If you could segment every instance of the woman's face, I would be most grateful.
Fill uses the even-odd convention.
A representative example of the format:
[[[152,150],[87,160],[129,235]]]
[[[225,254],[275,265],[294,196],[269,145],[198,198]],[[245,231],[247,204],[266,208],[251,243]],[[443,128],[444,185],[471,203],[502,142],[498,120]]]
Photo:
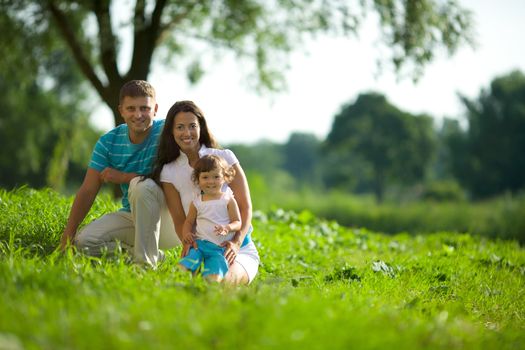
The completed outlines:
[[[175,141],[180,148],[184,153],[193,152],[197,152],[200,148],[199,138],[200,136],[200,126],[197,117],[193,113],[189,112],[180,112],[174,117],[173,134]]]

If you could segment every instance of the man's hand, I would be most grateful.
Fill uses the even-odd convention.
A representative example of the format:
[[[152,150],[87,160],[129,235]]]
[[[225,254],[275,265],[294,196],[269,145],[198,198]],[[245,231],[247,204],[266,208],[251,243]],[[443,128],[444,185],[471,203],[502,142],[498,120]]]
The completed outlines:
[[[60,240],[60,244],[58,248],[63,251],[73,244],[73,240],[79,226],[86,216],[92,205],[101,186],[101,177],[99,172],[91,168],[88,168],[84,180],[77,193],[73,202],[67,222]]]
[[[110,183],[119,184],[127,182],[124,178],[126,174],[115,169],[108,167],[107,166],[100,174],[100,178],[103,183]]]
[[[65,252],[69,247],[72,247],[73,238],[74,237],[63,232],[63,234],[60,241],[59,249],[61,252]]]

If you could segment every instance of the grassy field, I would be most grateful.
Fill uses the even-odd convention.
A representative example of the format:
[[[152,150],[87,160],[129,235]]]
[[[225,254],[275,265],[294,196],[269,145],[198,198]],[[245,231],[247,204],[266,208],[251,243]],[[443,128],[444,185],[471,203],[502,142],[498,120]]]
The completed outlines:
[[[295,192],[275,191],[270,195],[256,194],[254,201],[256,207],[268,210],[275,207],[274,203],[278,203],[280,208],[295,211],[301,211],[306,208],[322,218],[334,220],[343,225],[356,228],[365,227],[374,231],[393,234],[403,232],[413,233],[448,232],[463,233],[467,232],[492,238],[496,237],[516,240],[523,244],[525,243],[525,193],[514,195],[504,195],[494,198],[476,202],[462,201],[387,201],[381,204],[377,204],[372,196],[359,196],[336,192],[323,192],[309,191]]]
[[[73,254],[63,255],[54,252],[72,199],[47,190],[20,189],[12,192],[0,191],[0,349],[262,349],[525,349],[525,250],[515,241],[494,240],[481,236],[443,232],[423,235],[384,235],[361,229],[347,229],[334,222],[320,220],[308,212],[296,213],[279,210],[255,214],[254,237],[262,259],[259,277],[248,287],[236,287],[206,284],[199,278],[191,278],[176,269],[178,250],[168,251],[165,263],[156,272],[127,264],[125,254],[99,259]],[[108,196],[97,200],[88,220],[118,207]]]

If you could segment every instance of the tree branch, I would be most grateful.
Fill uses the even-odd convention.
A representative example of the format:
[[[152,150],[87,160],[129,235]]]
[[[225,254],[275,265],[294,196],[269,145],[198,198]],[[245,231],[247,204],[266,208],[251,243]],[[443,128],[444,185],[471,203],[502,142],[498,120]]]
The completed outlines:
[[[109,1],[105,0],[96,0],[93,5],[93,11],[96,17],[99,28],[98,34],[100,45],[100,57],[102,66],[111,85],[115,84],[120,85],[122,84],[122,78],[118,71],[116,49],[116,43],[114,34],[111,25],[111,21]]]
[[[244,48],[237,46],[233,45],[229,40],[223,40],[200,34],[188,32],[184,34],[186,38],[190,38],[206,43],[211,46],[215,48],[222,49],[227,49],[232,51],[238,55],[244,57],[254,57],[255,53],[248,50]]]
[[[161,17],[167,3],[167,0],[161,0],[157,1],[150,20],[149,25],[146,21],[145,6],[145,0],[137,0],[134,16],[134,45],[130,70],[127,75],[130,78],[141,78],[146,79],[148,74],[154,51],[158,43],[159,38],[162,31],[161,21]]]
[[[53,0],[48,0],[47,2],[48,8],[54,19],[60,32],[71,51],[75,60],[83,73],[104,100],[106,93],[106,89],[98,77],[91,63],[84,54],[81,44],[78,41],[68,21],[65,13],[60,10]]]
[[[155,36],[157,39],[160,35],[161,27],[161,17],[164,9],[166,5],[166,1],[162,0],[157,2],[155,7],[152,13],[151,19],[151,23],[150,27],[155,29],[156,34]]]

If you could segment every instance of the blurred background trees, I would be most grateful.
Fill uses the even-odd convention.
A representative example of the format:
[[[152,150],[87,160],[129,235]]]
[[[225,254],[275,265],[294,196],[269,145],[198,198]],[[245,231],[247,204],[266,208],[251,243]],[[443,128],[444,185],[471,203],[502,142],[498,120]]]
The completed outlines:
[[[89,92],[83,84],[83,79],[67,51],[59,42],[53,39],[51,33],[44,31],[36,32],[30,35],[21,28],[20,22],[14,20],[2,12],[0,16],[0,27],[2,31],[0,50],[0,103],[2,110],[0,117],[0,138],[2,142],[0,149],[0,187],[10,188],[27,184],[34,187],[50,186],[62,191],[68,180],[77,184],[82,177],[94,143],[99,135],[88,123],[88,106],[85,102]],[[35,47],[39,48],[38,52],[31,54]]]
[[[259,91],[280,91],[285,85],[284,76],[288,54],[301,46],[304,40],[319,34],[352,38],[360,32],[362,20],[371,12],[377,16],[383,47],[387,53],[381,63],[388,66],[400,75],[417,78],[427,64],[433,61],[435,52],[443,49],[452,54],[461,46],[473,42],[471,13],[456,3],[431,0],[350,2],[343,1],[313,2],[308,0],[268,2],[264,1],[145,1],[127,2],[123,1],[1,0],[0,5],[0,91],[4,112],[0,124],[0,131],[4,144],[0,158],[1,175],[0,186],[11,187],[26,184],[37,187],[47,185],[61,190],[67,181],[67,174],[85,166],[97,133],[87,123],[88,114],[99,99],[113,111],[115,125],[123,122],[117,110],[118,94],[123,83],[131,79],[147,79],[153,64],[169,66],[185,74],[190,82],[196,82],[209,68],[210,60],[227,52],[233,53],[239,61],[251,69],[251,83]],[[252,161],[243,157],[253,177],[259,177],[261,189],[265,180],[270,178],[272,185],[296,189],[301,183],[320,187],[324,174],[315,155],[320,142],[310,135],[293,134],[286,146],[258,145],[264,151],[256,152]],[[130,52],[124,51],[127,43],[131,46]],[[196,47],[206,48],[205,55]],[[284,154],[276,155],[275,148]]]
[[[252,63],[253,85],[260,90],[276,91],[282,88],[287,54],[300,45],[304,36],[319,33],[350,36],[359,32],[360,20],[368,10],[379,15],[384,43],[392,50],[388,59],[395,71],[404,72],[410,68],[413,78],[431,60],[436,49],[445,47],[452,52],[460,45],[470,41],[470,18],[467,11],[451,2],[425,1],[423,7],[419,1],[364,2],[363,8],[338,7],[339,1],[330,2],[332,8],[308,7],[311,2],[279,2],[281,9],[272,9],[263,2],[193,2],[137,1],[136,5],[107,2],[5,0],[0,2],[0,100],[3,110],[0,119],[0,186],[10,188],[27,184],[34,187],[50,186],[57,189],[67,188],[67,182],[80,183],[92,148],[99,133],[88,124],[89,113],[99,100],[93,91],[115,111],[118,90],[123,82],[131,78],[147,78],[153,62],[174,63],[194,82],[211,67],[190,53],[193,42],[202,42],[218,53],[230,50],[242,61]],[[260,203],[266,200],[268,205],[279,195],[311,191],[321,196],[329,192],[371,194],[378,200],[400,201],[407,198],[445,200],[481,199],[505,193],[519,193],[524,187],[525,158],[519,153],[525,148],[525,79],[522,72],[516,71],[496,78],[474,99],[458,96],[466,109],[463,120],[446,119],[438,125],[433,123],[431,116],[413,115],[394,106],[378,92],[364,92],[346,104],[334,118],[331,132],[323,141],[312,134],[295,132],[282,145],[263,140],[251,145],[223,145],[235,151],[250,179],[251,188]],[[134,41],[129,64],[122,70],[119,59],[126,29]],[[115,26],[117,8],[122,26]],[[275,16],[275,10],[288,16]]]
[[[476,99],[471,100],[460,95],[460,99],[465,107],[465,114],[461,120],[446,118],[439,125],[428,115],[413,115],[390,104],[383,95],[373,92],[363,93],[343,107],[334,118],[331,130],[325,140],[318,140],[313,134],[293,133],[285,144],[277,144],[266,141],[250,145],[230,145],[238,155],[247,173],[258,173],[257,186],[264,190],[259,194],[266,196],[270,193],[284,193],[309,188],[316,189],[319,194],[331,192],[373,194],[378,201],[386,199],[397,201],[408,198],[419,199],[446,200],[483,199],[506,193],[519,194],[525,187],[525,159],[521,154],[525,147],[525,77],[522,72],[514,71],[494,79],[490,84],[490,88],[482,89]]]
[[[320,186],[322,182],[322,168],[319,167],[322,157],[321,147],[320,149],[321,141],[314,135],[305,133],[294,132],[290,136],[282,151],[284,159],[283,167],[298,183],[307,184],[316,188]],[[296,189],[301,188],[297,185]]]
[[[451,150],[453,163],[453,173],[465,188],[476,198],[482,198],[499,194],[507,191],[515,193],[522,189],[525,184],[525,158],[522,153],[525,148],[525,77],[522,72],[514,71],[504,76],[496,77],[491,83],[489,89],[483,89],[476,100],[471,100],[463,96],[459,96],[466,108],[466,117],[469,126],[465,131],[457,126],[449,132],[448,143]]]
[[[355,177],[360,183],[369,182],[376,199],[382,202],[387,184],[397,183],[405,185],[423,181],[428,167],[435,153],[435,143],[431,117],[425,116],[415,116],[400,110],[389,103],[384,96],[374,93],[360,94],[353,104],[343,107],[342,111],[335,117],[332,128],[327,137],[324,152],[329,155],[334,153],[339,161],[351,164],[354,158],[357,167],[362,167],[368,171],[357,170],[352,167],[348,168],[349,173],[342,178]],[[336,181],[329,183],[330,187],[339,185]],[[331,167],[327,167],[324,171],[329,172]],[[336,163],[330,166],[337,167]]]
[[[371,1],[350,2],[336,0],[319,2],[307,0],[281,1],[235,1],[181,0],[174,2],[162,0],[154,1],[138,0],[134,3],[121,1],[26,0],[2,0],[0,4],[0,12],[16,27],[16,31],[8,29],[13,36],[3,40],[13,40],[17,33],[28,38],[45,34],[52,40],[60,43],[69,50],[72,61],[103,102],[113,111],[116,126],[123,121],[116,108],[120,88],[124,82],[133,79],[147,79],[153,63],[162,65],[179,63],[191,82],[197,81],[206,71],[206,59],[214,53],[232,52],[247,66],[251,67],[253,85],[260,90],[279,91],[285,86],[283,73],[287,65],[287,55],[302,44],[303,40],[318,34],[351,37],[359,33],[362,20],[369,12],[377,14],[384,47],[391,55],[385,55],[390,66],[397,72],[418,78],[424,67],[434,59],[435,52],[444,49],[453,54],[461,45],[473,42],[471,13],[453,1],[419,0]],[[25,47],[27,56],[39,57],[48,53],[37,39]],[[132,48],[130,54],[122,53],[126,35]],[[205,56],[195,47],[207,47]]]

